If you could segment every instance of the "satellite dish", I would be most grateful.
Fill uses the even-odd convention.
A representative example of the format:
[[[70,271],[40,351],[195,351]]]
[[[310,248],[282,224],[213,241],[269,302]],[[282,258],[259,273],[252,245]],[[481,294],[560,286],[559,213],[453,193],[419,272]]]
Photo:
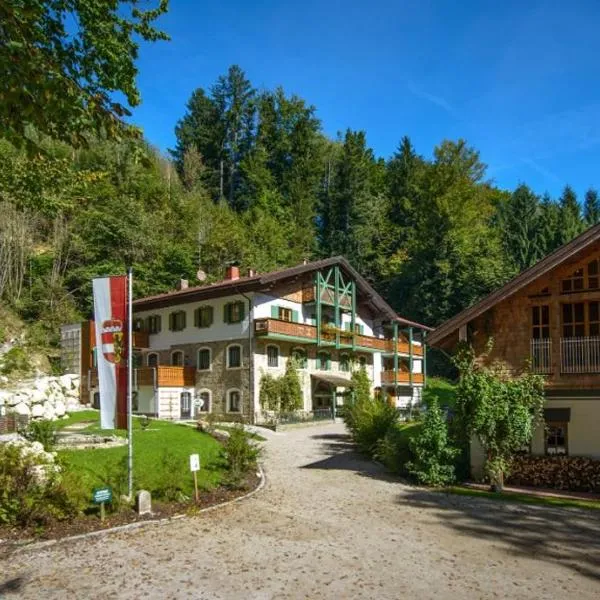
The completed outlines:
[[[199,269],[196,275],[198,280],[201,281],[201,282],[206,280],[207,276],[207,274],[201,269]]]

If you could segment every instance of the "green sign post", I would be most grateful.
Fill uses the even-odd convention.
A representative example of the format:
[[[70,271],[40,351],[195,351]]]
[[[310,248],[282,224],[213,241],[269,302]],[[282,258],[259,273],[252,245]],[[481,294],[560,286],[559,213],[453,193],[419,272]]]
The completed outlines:
[[[105,515],[105,503],[112,502],[112,489],[109,487],[104,487],[100,488],[93,488],[93,496],[92,500],[94,504],[100,504],[100,509],[101,521],[104,521]]]

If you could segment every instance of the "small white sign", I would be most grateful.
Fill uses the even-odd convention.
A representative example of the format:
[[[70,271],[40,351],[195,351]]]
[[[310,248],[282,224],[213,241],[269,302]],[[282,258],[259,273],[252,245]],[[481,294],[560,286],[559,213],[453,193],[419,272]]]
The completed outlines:
[[[198,454],[194,454],[190,455],[190,469],[193,473],[200,470],[200,458]]]

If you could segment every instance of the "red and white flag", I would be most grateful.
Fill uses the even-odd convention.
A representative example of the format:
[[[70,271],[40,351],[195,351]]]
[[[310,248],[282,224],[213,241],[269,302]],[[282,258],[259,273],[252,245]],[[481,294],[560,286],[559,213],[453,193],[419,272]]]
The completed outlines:
[[[96,350],[100,397],[101,429],[126,428],[127,416],[127,338],[127,275],[93,279],[93,286]]]

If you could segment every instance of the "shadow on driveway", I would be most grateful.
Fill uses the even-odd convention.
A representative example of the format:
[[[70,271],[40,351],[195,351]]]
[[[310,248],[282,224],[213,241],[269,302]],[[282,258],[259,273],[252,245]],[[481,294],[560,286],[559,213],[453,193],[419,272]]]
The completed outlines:
[[[415,488],[406,488],[398,500],[400,504],[430,511],[443,525],[461,535],[488,540],[498,545],[505,545],[508,555],[554,562],[600,582],[600,512],[582,509],[551,508],[546,506],[522,505],[496,500],[460,496]]]

